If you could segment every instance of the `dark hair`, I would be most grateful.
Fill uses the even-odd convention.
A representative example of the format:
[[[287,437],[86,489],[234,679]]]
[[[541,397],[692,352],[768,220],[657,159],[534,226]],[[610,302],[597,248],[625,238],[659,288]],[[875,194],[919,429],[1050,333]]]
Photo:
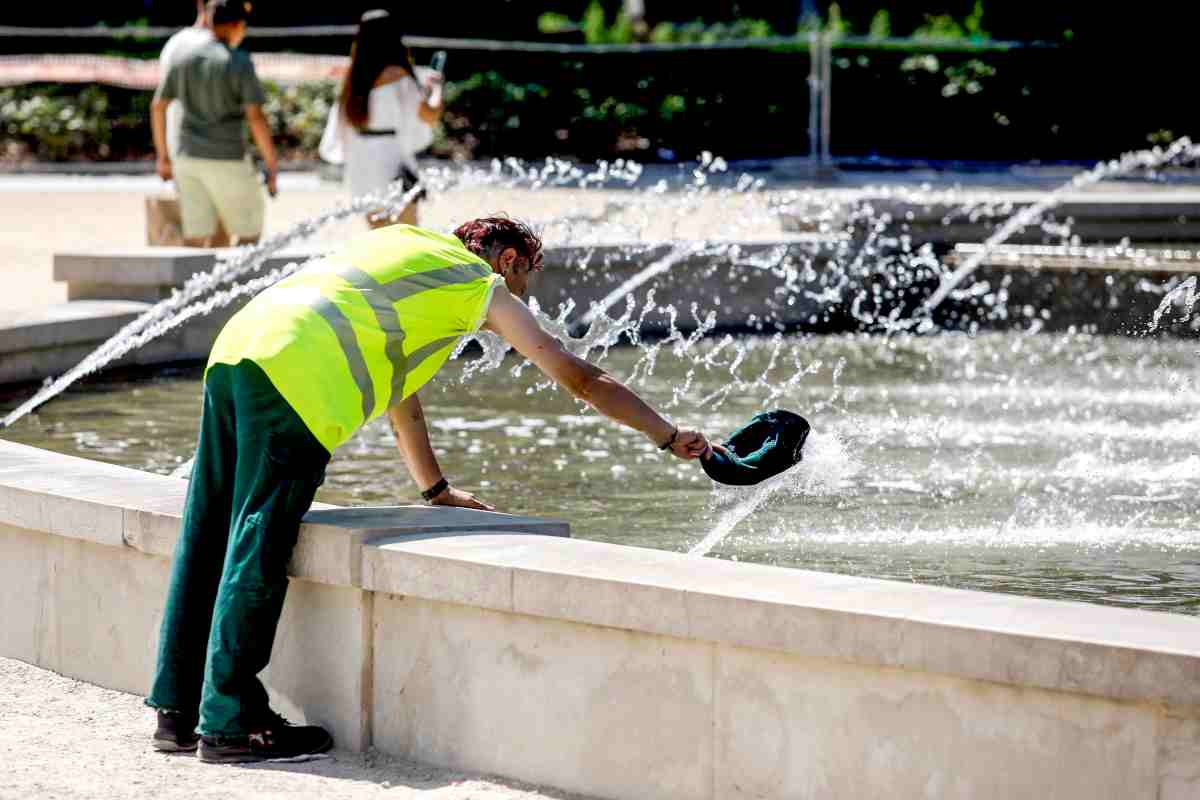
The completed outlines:
[[[368,98],[377,80],[387,66],[399,66],[404,68],[415,81],[416,75],[408,49],[402,44],[402,32],[396,19],[386,10],[376,9],[367,12],[362,15],[351,53],[351,64],[342,85],[339,102],[345,118],[355,129],[362,130],[368,126],[369,109]]]
[[[237,23],[248,20],[251,12],[251,3],[244,0],[208,0],[206,8],[209,21],[212,26]]]
[[[502,214],[495,216],[474,219],[464,223],[455,230],[454,234],[468,250],[486,260],[498,250],[511,247],[529,260],[531,270],[541,269],[543,244],[540,237],[526,224]]]

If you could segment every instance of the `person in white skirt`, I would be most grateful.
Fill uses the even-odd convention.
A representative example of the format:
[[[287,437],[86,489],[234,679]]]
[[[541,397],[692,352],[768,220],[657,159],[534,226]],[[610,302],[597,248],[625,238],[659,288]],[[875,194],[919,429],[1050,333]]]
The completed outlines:
[[[401,180],[407,190],[419,180],[416,154],[430,145],[442,111],[442,74],[414,66],[395,18],[385,10],[371,10],[362,16],[351,53],[351,64],[340,90],[338,101],[330,113],[319,148],[320,156],[328,162],[344,165],[344,179],[352,197],[381,192],[394,181]],[[416,199],[397,215],[380,208],[368,212],[367,222],[373,228],[398,223],[417,224]]]

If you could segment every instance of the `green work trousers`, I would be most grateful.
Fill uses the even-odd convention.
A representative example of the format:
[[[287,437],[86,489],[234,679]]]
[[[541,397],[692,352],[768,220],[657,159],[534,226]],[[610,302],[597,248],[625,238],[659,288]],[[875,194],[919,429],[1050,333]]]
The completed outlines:
[[[286,571],[298,534],[299,525],[323,479],[330,456],[254,362],[244,361],[236,365],[214,364],[207,372],[198,445],[173,564],[160,635],[156,673],[147,705],[199,718],[200,733],[213,736],[246,735],[268,721],[268,696],[257,675],[268,663],[288,584]]]

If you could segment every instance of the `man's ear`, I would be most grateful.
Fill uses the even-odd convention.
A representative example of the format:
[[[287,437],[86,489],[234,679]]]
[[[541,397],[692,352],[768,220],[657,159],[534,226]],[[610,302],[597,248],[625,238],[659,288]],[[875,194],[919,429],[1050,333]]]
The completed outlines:
[[[501,271],[506,273],[513,268],[518,256],[515,248],[507,247],[501,252],[498,262]]]

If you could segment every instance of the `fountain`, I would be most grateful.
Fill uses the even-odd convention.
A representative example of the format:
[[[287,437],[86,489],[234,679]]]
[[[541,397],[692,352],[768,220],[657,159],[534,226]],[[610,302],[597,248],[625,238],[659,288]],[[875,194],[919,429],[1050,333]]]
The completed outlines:
[[[536,213],[558,266],[532,287],[531,309],[571,350],[604,366],[677,419],[722,435],[762,408],[795,407],[814,423],[804,462],[758,487],[714,490],[695,465],[674,461],[555,390],[491,334],[472,337],[424,394],[433,445],[447,474],[510,512],[570,517],[576,539],[515,535],[563,528],[530,518],[394,520],[410,512],[317,508],[306,520],[289,574],[295,577],[267,681],[284,707],[330,726],[342,744],[604,796],[664,797],[946,794],[1096,797],[1195,795],[1199,645],[1196,495],[1200,482],[1194,258],[1130,243],[1082,249],[1065,223],[1038,217],[1064,198],[1061,191],[1019,219],[1065,244],[1007,252],[999,233],[963,251],[917,238],[894,193],[858,191],[825,196],[775,192],[707,157],[674,188],[626,161],[586,171],[560,162],[496,164],[492,170],[430,170],[424,177],[452,202],[463,187],[486,188],[490,207],[509,190],[537,200],[564,186],[583,187],[566,206]],[[268,285],[300,264],[263,265],[271,243],[236,256],[138,319],[69,375],[9,404],[0,469],[0,652],[114,687],[142,693],[185,484],[170,478],[194,448],[200,371],[186,366],[133,378],[94,374],[83,388],[68,383],[139,343]],[[331,462],[319,500],[352,506],[413,497],[385,423],[368,424]],[[943,214],[977,223],[1008,219],[1010,204],[964,198]],[[1007,263],[1006,258],[1067,260],[1085,279],[1079,309],[1056,296],[1076,272]],[[1195,155],[1184,145],[1120,160],[1131,169]],[[1107,336],[1094,302],[1124,313],[1131,336]],[[915,209],[948,202],[921,189],[904,198]],[[780,230],[799,213],[807,230]]]
[[[520,363],[501,373],[508,347],[489,333],[468,338],[432,394],[434,437],[453,474],[529,513],[559,513],[557,483],[565,479],[584,507],[600,506],[617,485],[651,487],[673,521],[620,512],[623,541],[703,554],[844,571],[981,587],[997,553],[1020,559],[992,584],[1004,590],[1191,610],[1181,597],[1200,583],[1191,569],[1170,567],[1169,589],[1155,583],[1142,591],[1090,592],[1097,571],[1085,566],[1099,548],[1123,552],[1133,571],[1196,545],[1185,532],[1192,462],[1171,460],[1178,438],[1161,433],[1150,438],[1127,408],[1140,408],[1149,420],[1197,379],[1184,343],[1160,339],[1148,353],[1138,341],[1097,338],[1082,323],[1050,337],[1025,334],[1054,328],[1053,307],[1033,307],[992,271],[988,261],[1013,233],[1041,224],[1062,240],[1071,230],[1042,217],[1088,184],[1196,159],[1197,148],[1182,139],[1166,149],[1132,153],[1087,171],[1012,215],[1012,205],[925,191],[905,196],[914,206],[933,201],[947,218],[1003,219],[983,244],[963,251],[956,265],[930,245],[917,246],[897,227],[894,189],[881,212],[878,189],[829,197],[772,192],[708,154],[672,182],[625,160],[588,169],[549,159],[541,166],[509,160],[484,169],[431,169],[422,179],[448,199],[465,190],[551,192],[568,186],[600,201],[535,220],[546,236],[553,268],[531,287],[534,313],[575,353],[606,366],[670,413],[719,434],[758,409],[789,405],[815,417],[814,459],[752,491],[711,493],[688,465],[662,465],[641,443],[603,425]],[[196,275],[68,372],[11,410],[3,419],[9,437],[33,443],[63,437],[77,450],[184,475],[195,421],[161,421],[172,443],[152,446],[118,424],[94,435],[53,422],[56,407],[88,406],[87,393],[48,407],[35,426],[21,418],[76,380],[183,323],[252,294],[301,266],[301,260],[261,272],[266,257],[369,205],[403,206],[407,198],[394,188],[387,197],[360,199],[222,260],[211,273]],[[390,436],[371,424],[335,460],[322,498],[342,502],[384,501],[403,489],[371,476],[391,455]],[[1187,259],[1171,262],[1179,276],[1160,284],[1139,277],[1144,331],[1153,333],[1173,305],[1195,303],[1195,278],[1181,279]],[[1036,574],[1042,546],[1056,547],[1079,580]],[[777,221],[808,207],[811,230],[783,234]],[[1068,403],[1051,391],[1058,374],[1087,392]],[[185,397],[198,391],[191,375],[152,389]],[[1087,257],[1089,264],[1129,258],[1125,243]],[[507,476],[525,461],[534,466],[533,492]],[[611,517],[604,526],[579,525],[585,537],[612,538]],[[1084,466],[1076,443],[1092,438],[1095,461]],[[1176,486],[1162,493],[1143,488],[1152,477]],[[1193,424],[1186,416],[1169,429],[1186,438]],[[588,447],[571,445],[569,432],[587,430]],[[513,403],[497,401],[514,381],[521,389]],[[1023,441],[1034,446],[1023,462],[1013,452]],[[816,340],[807,331],[844,331]],[[1015,529],[1041,532],[1017,542]],[[176,398],[151,403],[177,409]]]

